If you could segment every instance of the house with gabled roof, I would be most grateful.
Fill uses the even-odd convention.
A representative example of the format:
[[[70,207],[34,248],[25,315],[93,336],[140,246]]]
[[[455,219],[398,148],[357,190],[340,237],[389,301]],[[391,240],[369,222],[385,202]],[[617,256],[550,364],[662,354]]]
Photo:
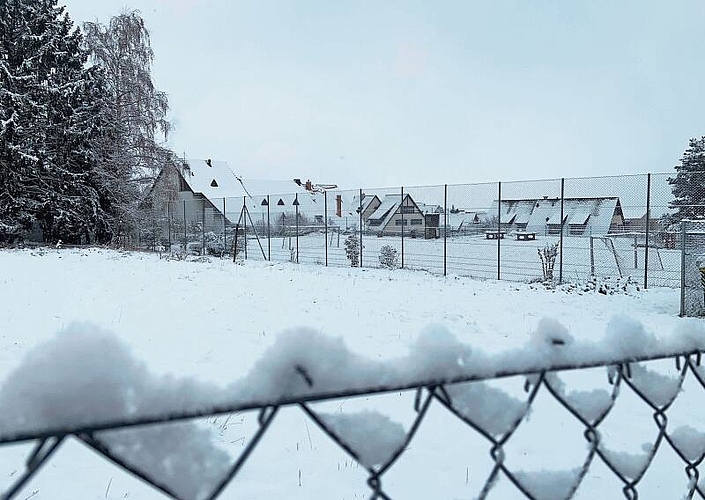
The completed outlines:
[[[382,202],[377,195],[369,195],[362,193],[362,202],[360,202],[360,195],[353,196],[352,206],[354,206],[357,214],[362,213],[363,222],[366,222],[373,213],[378,209]]]
[[[607,197],[573,198],[563,198],[563,217],[561,221],[561,198],[553,198],[502,200],[499,207],[496,199],[488,212],[491,216],[498,217],[503,229],[509,231],[526,231],[544,235],[555,234],[560,234],[562,226],[564,234],[578,236],[601,235],[623,231],[625,221],[620,202],[619,197]]]
[[[401,235],[403,230],[405,236],[414,237],[434,238],[439,236],[439,214],[431,210],[425,211],[428,207],[422,204],[417,204],[409,194],[405,194],[402,199],[402,194],[387,194],[380,201],[378,207],[365,218],[363,212],[363,220],[368,231],[378,235]]]
[[[263,214],[267,214],[267,204],[273,219],[284,213],[293,213],[298,209],[300,213],[314,218],[323,213],[323,197],[320,193],[308,191],[304,186],[292,180],[261,180],[245,179],[236,175],[224,161],[188,159],[162,169],[145,200],[154,210],[169,218],[180,222],[185,221],[187,225],[196,224],[203,225],[207,231],[220,231],[226,226],[233,226],[239,222],[243,224],[243,205],[247,208],[249,220],[248,224],[261,220]]]

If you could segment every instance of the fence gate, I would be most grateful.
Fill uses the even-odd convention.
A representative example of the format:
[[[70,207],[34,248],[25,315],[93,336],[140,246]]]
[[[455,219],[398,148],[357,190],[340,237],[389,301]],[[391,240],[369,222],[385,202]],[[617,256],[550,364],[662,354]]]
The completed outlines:
[[[683,220],[681,228],[681,249],[682,253],[681,272],[681,316],[705,316],[705,220]]]

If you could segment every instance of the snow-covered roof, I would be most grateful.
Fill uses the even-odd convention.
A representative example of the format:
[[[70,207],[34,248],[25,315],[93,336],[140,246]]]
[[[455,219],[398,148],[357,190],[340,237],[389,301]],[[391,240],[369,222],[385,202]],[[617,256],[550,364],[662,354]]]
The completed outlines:
[[[395,212],[399,205],[401,200],[401,195],[397,194],[389,194],[384,197],[381,204],[374,213],[370,215],[369,220],[384,220],[387,216],[391,215]]]
[[[202,194],[212,202],[217,199],[246,196],[250,197],[272,195],[299,194],[308,192],[292,180],[276,180],[244,179],[233,172],[225,161],[196,159],[187,159],[185,168],[180,169],[183,177],[194,192]]]
[[[525,224],[528,222],[532,212],[535,200],[502,200],[502,205],[500,213],[500,222],[504,224],[510,224],[514,223],[519,224]],[[495,200],[492,207],[489,211],[490,214],[497,214],[497,201]]]
[[[420,211],[425,215],[430,214],[434,214],[443,213],[443,207],[433,204],[428,204],[416,202],[416,204]]]
[[[353,206],[355,207],[355,211],[360,210],[360,206],[362,212],[366,211],[370,205],[375,199],[380,199],[375,195],[362,194],[362,202],[360,205],[360,196],[358,195],[354,196],[352,200]]]
[[[540,232],[548,225],[561,225],[561,200],[554,198],[542,198],[540,199],[502,200],[500,221],[504,224],[525,224],[528,231]],[[565,224],[588,225],[592,234],[607,234],[619,202],[619,197],[597,197],[595,198],[564,198],[563,203],[563,216]],[[495,200],[488,213],[497,213],[497,201]]]
[[[449,213],[447,216],[447,224],[451,230],[461,230],[467,228],[472,224],[478,224],[480,216],[486,216],[486,213],[480,212],[459,212],[457,213]]]

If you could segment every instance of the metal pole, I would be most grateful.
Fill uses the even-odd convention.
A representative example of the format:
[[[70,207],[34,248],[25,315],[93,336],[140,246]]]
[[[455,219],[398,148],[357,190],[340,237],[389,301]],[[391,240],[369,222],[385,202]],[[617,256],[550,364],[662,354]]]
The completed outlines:
[[[362,229],[363,219],[362,208],[363,198],[362,200],[363,194],[362,189],[359,189],[359,205],[358,209],[359,215],[359,238],[360,246],[359,265],[362,269],[363,263],[363,238]]]
[[[444,250],[443,257],[443,271],[445,277],[447,274],[447,234],[448,230],[447,217],[448,213],[447,200],[447,189],[448,187],[446,183],[444,186],[444,245],[443,252]]]
[[[497,225],[497,278],[499,281],[501,278],[501,215],[501,202],[502,198],[501,191],[501,180],[498,184],[498,210],[497,214],[498,218]]]
[[[560,228],[559,255],[559,284],[561,284],[563,280],[563,251],[564,229],[564,191],[565,179],[561,178],[561,216]]]
[[[184,252],[186,251],[187,243],[187,232],[186,225],[187,227],[186,210],[186,202],[184,199],[183,204],[183,218],[184,228],[183,232],[184,236]]]
[[[236,262],[237,254],[238,235],[239,231],[239,219],[237,223],[236,222],[234,241],[233,260],[234,264]]]
[[[205,201],[204,199],[201,203],[202,207],[202,221],[201,219],[202,225],[202,240],[201,255],[205,255],[206,254],[205,241]]]
[[[324,190],[324,230],[325,238],[324,242],[325,252],[325,266],[328,266],[328,228],[327,205],[327,191]]]
[[[636,233],[634,236],[634,245],[633,243],[634,249],[634,256],[633,254],[634,262],[634,269],[638,269],[638,237]]]
[[[402,185],[401,190],[401,195],[400,208],[399,208],[401,215],[401,268],[404,269],[405,265],[405,256],[404,235],[405,231],[404,230],[404,221],[405,223],[404,214],[404,189]]]
[[[267,195],[267,225],[268,247],[268,260],[271,261],[271,240],[270,217],[270,195]]]
[[[299,261],[299,210],[298,195],[297,193],[295,198],[296,214],[295,212],[296,220],[296,262],[298,265]]]
[[[226,214],[226,199],[224,196],[223,201],[223,238],[224,248],[223,253],[227,253],[227,231],[226,233],[227,226],[226,219],[227,221]]]
[[[681,237],[681,283],[680,306],[680,316],[682,317],[686,314],[685,309],[685,300],[686,278],[686,227],[687,223],[684,219],[681,223],[681,228],[682,232]]]
[[[650,223],[650,206],[651,184],[651,173],[647,173],[647,186],[646,209],[646,233],[644,269],[644,289],[648,288],[648,269],[649,255]]]
[[[167,207],[167,218],[168,232],[169,252],[171,252],[172,241],[171,236],[171,220],[170,205],[168,202]]]
[[[245,215],[243,222],[243,234],[244,240],[243,238],[244,246],[244,259],[247,260],[247,224],[246,209],[247,211],[246,204],[246,196],[243,196],[243,205],[242,214]]]
[[[594,238],[591,234],[589,237],[590,247],[590,261],[591,277],[595,275],[595,271],[594,250]]]

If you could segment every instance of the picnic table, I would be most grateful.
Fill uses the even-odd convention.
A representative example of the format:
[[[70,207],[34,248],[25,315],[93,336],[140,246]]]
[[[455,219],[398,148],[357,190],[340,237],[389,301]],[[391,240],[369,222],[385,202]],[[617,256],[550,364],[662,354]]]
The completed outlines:
[[[536,238],[536,233],[534,232],[526,232],[522,231],[520,232],[516,232],[515,235],[517,241],[526,241],[535,240]]]
[[[485,231],[485,235],[486,239],[504,239],[506,232],[504,231]]]

